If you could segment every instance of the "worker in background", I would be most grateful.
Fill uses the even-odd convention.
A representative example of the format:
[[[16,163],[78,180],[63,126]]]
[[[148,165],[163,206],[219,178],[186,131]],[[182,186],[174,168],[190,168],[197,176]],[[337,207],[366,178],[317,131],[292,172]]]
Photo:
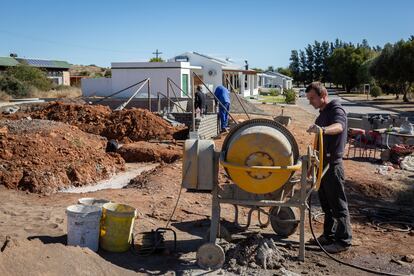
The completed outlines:
[[[221,85],[219,85],[215,90],[214,95],[215,93],[216,99],[216,103],[219,107],[219,115],[221,132],[226,132],[228,128],[228,112],[226,112],[230,110],[230,94],[228,90],[228,89]],[[217,103],[217,98],[218,100],[221,104]]]
[[[195,97],[194,104],[196,112],[197,113],[201,115],[204,115],[206,111],[206,95],[202,92],[202,88],[201,85],[198,85],[195,93]],[[198,113],[197,111],[198,109]]]
[[[329,168],[323,177],[321,183],[318,193],[320,202],[322,209],[325,214],[324,221],[323,233],[318,239],[319,243],[330,253],[337,253],[347,250],[351,246],[352,234],[347,198],[344,189],[345,179],[344,168],[342,159],[347,138],[347,116],[345,111],[338,100],[329,101],[327,89],[319,82],[312,82],[306,89],[306,95],[309,102],[315,109],[319,109],[319,115],[316,120],[314,125],[310,126],[307,131],[310,133],[317,133],[320,129],[323,134],[324,167],[329,164]]]

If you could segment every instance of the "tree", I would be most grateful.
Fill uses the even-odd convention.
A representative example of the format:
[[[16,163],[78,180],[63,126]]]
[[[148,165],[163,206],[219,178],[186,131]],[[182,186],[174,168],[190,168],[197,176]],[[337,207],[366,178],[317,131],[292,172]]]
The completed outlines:
[[[369,71],[383,86],[388,86],[395,90],[398,99],[399,92],[403,94],[403,100],[408,103],[409,99],[409,92],[411,91],[414,80],[414,40],[411,38],[407,41],[402,40],[394,44],[386,44],[378,57],[373,61]]]
[[[158,57],[154,57],[150,59],[149,62],[164,62],[164,60],[160,57],[156,58]]]
[[[267,70],[266,71],[274,72],[274,67],[272,66],[268,66]]]
[[[332,80],[334,83],[343,85],[348,93],[350,90],[360,84],[360,79],[357,77],[360,72],[360,68],[365,61],[372,57],[372,53],[370,49],[363,48],[361,47],[357,48],[352,44],[345,44],[351,46],[345,46],[342,48],[336,48],[331,56],[328,60],[328,67],[331,74]]]
[[[315,59],[314,58],[313,48],[309,43],[308,45],[305,49],[306,55],[306,82],[309,83],[313,81],[314,79],[314,63]]]
[[[292,72],[289,68],[289,67],[287,68],[279,67],[276,69],[276,73],[277,72],[286,76],[292,77]]]
[[[313,81],[322,81],[323,73],[323,64],[324,60],[323,59],[322,46],[320,42],[316,41],[315,41],[313,46],[314,66],[314,74],[312,82]]]
[[[322,61],[323,59],[322,66],[322,82],[327,83],[327,82],[331,82],[328,66],[328,59],[331,54],[330,51],[330,45],[328,41],[323,41],[321,46],[322,50]]]
[[[306,81],[306,62],[307,64],[306,56],[304,52],[305,51],[300,50],[299,53],[300,68],[301,72],[300,81],[302,81],[304,85]]]
[[[292,50],[291,52],[290,63],[289,68],[292,74],[293,79],[298,83],[301,80],[300,75],[301,71],[300,66],[299,55],[297,50]]]

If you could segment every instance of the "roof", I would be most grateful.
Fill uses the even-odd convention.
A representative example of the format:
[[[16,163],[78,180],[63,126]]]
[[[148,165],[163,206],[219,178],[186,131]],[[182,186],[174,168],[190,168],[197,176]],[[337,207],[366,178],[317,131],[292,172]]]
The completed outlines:
[[[196,52],[192,51],[194,52],[186,52],[182,54],[176,56],[168,60],[172,62],[175,61],[188,61],[188,55],[196,55],[203,58],[220,65],[223,69],[236,70],[244,69],[244,66],[237,64],[232,61],[228,59],[223,59],[203,54]]]
[[[15,66],[19,64],[19,62],[13,58],[11,57],[0,57],[0,66]]]
[[[31,59],[20,58],[16,58],[20,63],[29,65],[34,67],[47,68],[51,68],[68,69],[70,68],[70,64],[69,63],[65,61],[51,60]]]
[[[198,66],[193,66],[188,62],[171,62],[167,61],[169,62],[112,62],[111,64],[111,68],[114,69],[202,69],[202,67]]]
[[[283,78],[290,80],[292,80],[294,79],[290,77],[285,75],[278,72],[268,71],[266,71],[261,74],[271,75]]]

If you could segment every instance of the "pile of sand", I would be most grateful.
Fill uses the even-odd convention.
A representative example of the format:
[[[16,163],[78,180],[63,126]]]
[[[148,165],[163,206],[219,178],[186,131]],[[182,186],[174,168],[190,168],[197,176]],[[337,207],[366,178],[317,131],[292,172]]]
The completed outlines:
[[[20,119],[15,121],[0,120],[0,184],[13,189],[18,189],[38,193],[50,193],[69,186],[79,186],[92,183],[107,178],[120,170],[124,170],[124,160],[116,153],[105,153],[106,139],[96,135],[86,133],[73,126],[53,121]]]
[[[119,267],[107,261],[94,252],[87,248],[68,246],[59,243],[51,244],[44,244],[39,240],[23,240],[11,241],[1,249],[5,250],[0,253],[0,275],[112,275],[136,275],[135,272]]]

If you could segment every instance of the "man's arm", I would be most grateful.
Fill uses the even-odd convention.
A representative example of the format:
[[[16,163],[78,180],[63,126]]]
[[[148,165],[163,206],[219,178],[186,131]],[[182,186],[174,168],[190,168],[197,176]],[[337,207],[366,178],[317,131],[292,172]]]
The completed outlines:
[[[343,127],[341,123],[335,123],[323,128],[324,130],[325,135],[334,135],[339,134],[343,132]]]

